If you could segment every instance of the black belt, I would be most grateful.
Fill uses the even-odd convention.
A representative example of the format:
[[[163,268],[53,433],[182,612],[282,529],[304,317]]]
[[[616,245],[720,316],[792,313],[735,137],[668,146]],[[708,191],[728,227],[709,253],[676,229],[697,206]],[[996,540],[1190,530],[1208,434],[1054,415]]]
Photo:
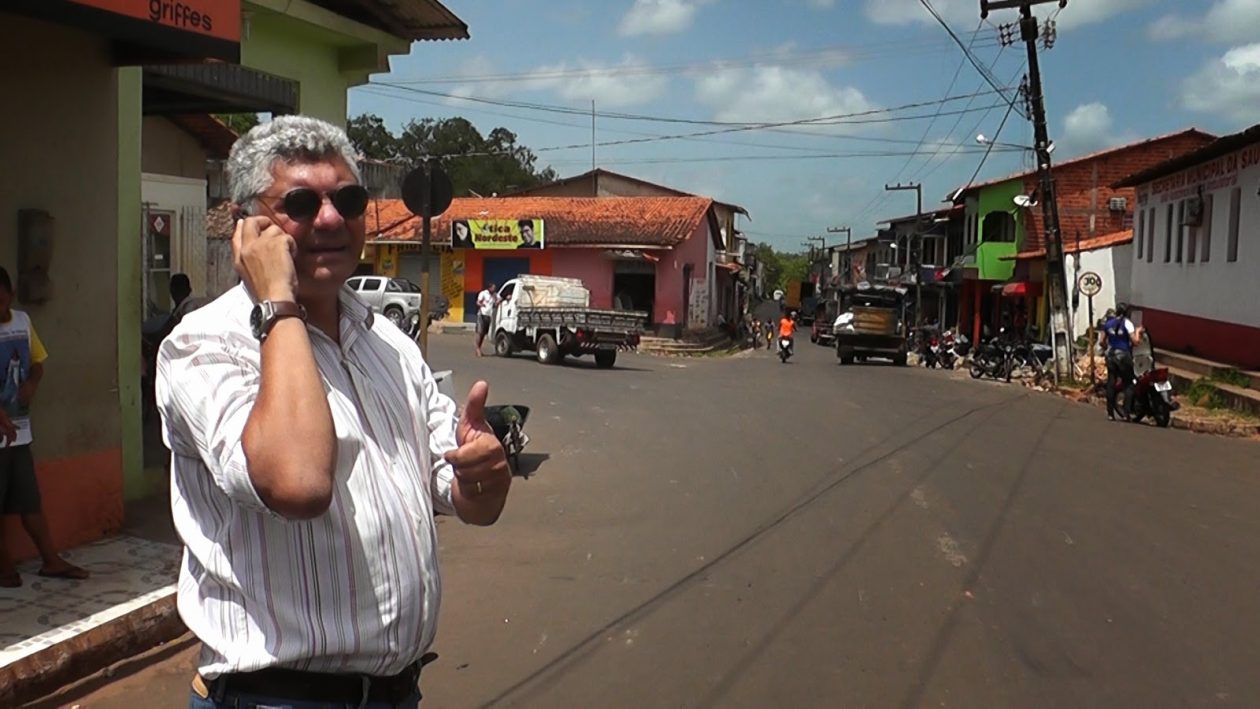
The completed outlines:
[[[206,683],[211,695],[221,697],[227,694],[242,694],[302,701],[339,703],[358,705],[366,701],[396,704],[414,695],[417,691],[421,668],[427,662],[423,659],[395,675],[379,676],[319,673],[280,668],[271,668],[245,673],[228,673]]]

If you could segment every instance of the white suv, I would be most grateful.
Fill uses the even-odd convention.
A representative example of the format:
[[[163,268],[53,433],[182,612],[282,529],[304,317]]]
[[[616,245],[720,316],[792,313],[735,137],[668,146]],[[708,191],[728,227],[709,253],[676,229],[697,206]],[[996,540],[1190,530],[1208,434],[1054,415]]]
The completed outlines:
[[[347,285],[353,290],[377,313],[383,315],[398,327],[405,331],[418,320],[422,305],[422,295],[419,287],[405,279],[380,276],[357,276],[347,280]]]

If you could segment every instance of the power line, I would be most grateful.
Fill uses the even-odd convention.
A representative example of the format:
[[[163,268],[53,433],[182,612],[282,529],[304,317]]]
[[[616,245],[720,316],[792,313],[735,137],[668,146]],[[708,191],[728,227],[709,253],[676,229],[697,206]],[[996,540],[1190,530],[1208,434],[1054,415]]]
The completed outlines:
[[[917,143],[911,139],[902,139],[873,136],[866,136],[843,134],[821,135],[815,131],[792,131],[784,129],[765,129],[768,131],[808,137],[824,137],[865,142],[907,145]],[[786,145],[774,143],[770,144],[700,137],[681,138],[695,142],[736,145],[747,147],[814,152],[825,151],[825,148]],[[507,113],[479,107],[469,107],[471,111],[536,123],[588,130],[588,125],[514,113]],[[445,108],[449,105],[436,101],[430,101],[413,96],[390,93],[393,87],[382,87],[374,91],[375,87],[362,87],[363,92],[378,96]],[[622,129],[613,129],[605,128],[605,132],[645,137],[663,137],[662,134]]]
[[[1002,96],[1013,103],[1014,99],[1007,97],[1003,89],[989,70],[981,63],[977,59],[967,46],[963,44],[961,40],[947,22],[936,10],[928,0],[919,0],[920,4],[929,12],[946,31],[953,40],[963,51],[965,56],[986,81]]]
[[[963,189],[970,187],[977,177],[983,167],[994,147],[996,141],[1005,125],[1016,103],[1012,101],[1002,119],[992,140],[988,141],[987,148],[975,170]]]
[[[623,159],[601,159],[602,164],[640,165],[743,161],[767,161],[792,160],[875,158],[901,157],[918,153],[911,151],[858,151],[856,152],[840,152],[827,154],[789,155],[737,155],[690,157],[637,158]],[[998,146],[997,152],[1014,152],[1024,150],[1017,147],[1004,147]],[[979,154],[987,151],[977,148],[967,150],[967,154]],[[454,155],[448,157],[464,157],[472,155]],[[581,162],[576,159],[571,162]]]
[[[629,120],[698,125],[766,128],[799,125],[829,125],[828,121],[841,119],[859,114],[839,114],[814,118],[778,122],[770,121],[719,121],[644,114],[634,114],[610,112],[596,112],[599,118],[617,120]],[[387,82],[373,82],[368,86],[382,86],[417,94],[503,107],[579,116],[587,119],[590,115],[589,109],[557,105],[503,100],[433,91]],[[971,94],[945,97],[939,100],[914,103],[884,109],[871,109],[865,113],[893,112],[963,100],[977,96],[991,95],[1002,91],[979,91]]]
[[[785,66],[876,58],[893,54],[898,56],[937,52],[949,46],[949,41],[928,41],[909,46],[882,43],[867,45],[838,45],[794,53],[768,52],[732,58],[670,64],[625,64],[617,66],[543,70],[539,71],[491,73],[476,75],[451,75],[410,79],[393,79],[392,83],[415,85],[461,84],[557,80],[565,78],[635,76],[677,73],[716,68],[737,68],[764,65]],[[995,39],[982,45],[997,44]]]
[[[877,205],[882,205],[887,199],[887,190],[874,193],[870,200],[865,204],[852,221],[858,222]],[[938,110],[924,130],[916,146],[916,151],[923,145],[940,115],[939,108],[943,108],[943,103],[939,105]],[[961,74],[962,69],[968,59],[964,56],[960,61],[945,92],[947,96],[952,92]],[[899,180],[901,176],[914,159],[914,155],[910,155],[902,164],[890,182]],[[983,19],[977,25],[967,46],[973,46],[983,25]],[[959,114],[959,122],[963,114]]]
[[[976,133],[988,118],[993,108],[989,108],[981,117],[968,133],[967,133],[955,144],[950,152],[944,159],[940,160],[929,170],[923,175],[923,179],[925,179],[934,173],[950,159],[957,155],[960,149],[964,146],[968,136],[977,134]],[[1022,62],[1011,79],[1012,83],[1018,76],[1024,72],[1025,66]],[[955,129],[962,120],[961,114],[955,124]],[[950,130],[950,136],[952,137],[954,128]]]

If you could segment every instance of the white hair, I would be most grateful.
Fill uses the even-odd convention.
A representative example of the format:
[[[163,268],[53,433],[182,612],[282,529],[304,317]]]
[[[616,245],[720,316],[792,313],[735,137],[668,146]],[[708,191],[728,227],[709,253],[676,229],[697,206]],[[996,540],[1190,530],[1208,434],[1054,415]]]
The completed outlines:
[[[231,148],[227,164],[229,193],[233,202],[243,206],[271,187],[274,179],[272,171],[277,162],[292,163],[318,162],[338,158],[345,161],[356,181],[362,182],[355,150],[343,129],[325,121],[310,116],[286,115],[256,126],[240,137]]]

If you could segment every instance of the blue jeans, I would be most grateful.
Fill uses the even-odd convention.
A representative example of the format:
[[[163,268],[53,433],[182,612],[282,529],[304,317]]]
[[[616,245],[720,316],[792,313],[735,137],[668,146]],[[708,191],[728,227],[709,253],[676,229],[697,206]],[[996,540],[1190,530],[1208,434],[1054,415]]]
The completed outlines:
[[[323,702],[293,701],[277,697],[227,692],[219,702],[211,698],[202,698],[195,692],[190,691],[189,709],[351,709],[360,705]],[[372,702],[362,705],[362,709],[418,709],[421,697],[418,691],[397,705],[380,702]]]

